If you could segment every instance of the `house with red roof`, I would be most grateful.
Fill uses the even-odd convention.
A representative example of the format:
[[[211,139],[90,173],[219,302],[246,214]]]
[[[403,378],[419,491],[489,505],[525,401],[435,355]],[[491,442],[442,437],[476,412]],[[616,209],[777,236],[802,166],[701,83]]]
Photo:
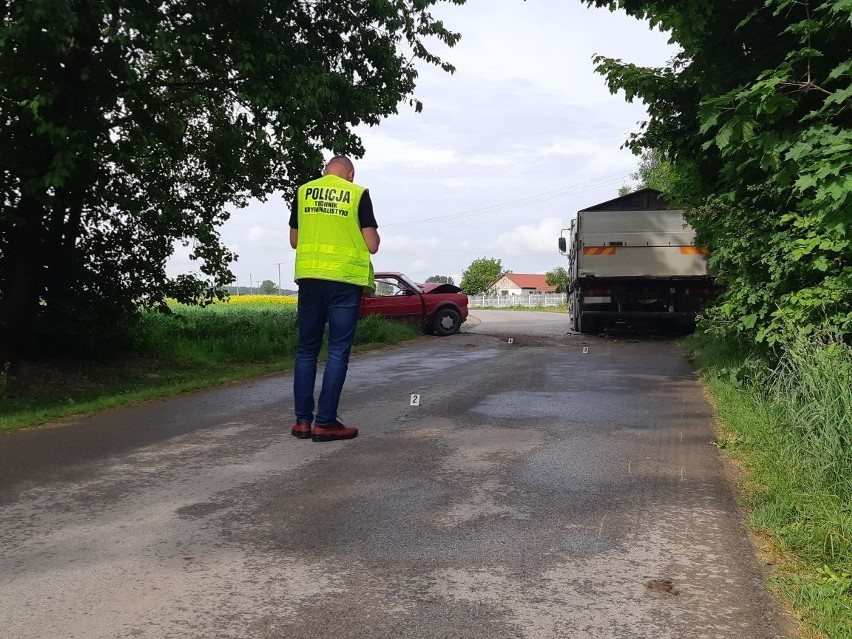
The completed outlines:
[[[542,274],[523,274],[508,272],[502,275],[496,282],[489,287],[488,294],[493,295],[518,295],[534,293],[554,293],[558,287],[546,285],[546,275]]]

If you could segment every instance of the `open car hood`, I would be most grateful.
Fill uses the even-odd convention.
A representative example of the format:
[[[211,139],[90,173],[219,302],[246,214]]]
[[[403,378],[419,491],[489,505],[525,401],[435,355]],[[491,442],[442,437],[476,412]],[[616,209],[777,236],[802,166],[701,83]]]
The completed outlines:
[[[430,282],[420,285],[425,294],[439,294],[458,293],[462,290],[455,285]]]

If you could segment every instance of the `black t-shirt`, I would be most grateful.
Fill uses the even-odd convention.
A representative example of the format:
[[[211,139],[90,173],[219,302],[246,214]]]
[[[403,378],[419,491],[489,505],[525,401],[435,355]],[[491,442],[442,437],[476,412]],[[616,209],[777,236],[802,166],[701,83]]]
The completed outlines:
[[[368,190],[365,190],[360,198],[358,212],[360,228],[378,228],[375,218],[372,204]],[[298,229],[298,199],[296,196],[291,203],[291,213],[289,221],[289,226],[294,229]]]

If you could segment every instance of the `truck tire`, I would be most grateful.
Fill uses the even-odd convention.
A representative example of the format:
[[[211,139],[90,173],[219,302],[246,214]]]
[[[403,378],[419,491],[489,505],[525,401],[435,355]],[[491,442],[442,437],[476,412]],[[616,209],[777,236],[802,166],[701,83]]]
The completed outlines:
[[[432,324],[435,333],[440,336],[446,336],[454,334],[458,332],[462,323],[460,314],[455,309],[448,307],[444,307],[435,312],[433,317]]]

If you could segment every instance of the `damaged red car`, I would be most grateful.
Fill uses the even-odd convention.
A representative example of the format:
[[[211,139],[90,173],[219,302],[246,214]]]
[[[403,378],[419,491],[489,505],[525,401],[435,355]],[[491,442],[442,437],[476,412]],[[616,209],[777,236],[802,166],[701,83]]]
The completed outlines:
[[[414,283],[401,273],[389,272],[380,272],[375,274],[376,289],[373,295],[362,297],[360,316],[378,315],[390,319],[417,323],[426,333],[444,336],[457,333],[468,316],[468,297],[455,285],[430,283],[423,285]]]

